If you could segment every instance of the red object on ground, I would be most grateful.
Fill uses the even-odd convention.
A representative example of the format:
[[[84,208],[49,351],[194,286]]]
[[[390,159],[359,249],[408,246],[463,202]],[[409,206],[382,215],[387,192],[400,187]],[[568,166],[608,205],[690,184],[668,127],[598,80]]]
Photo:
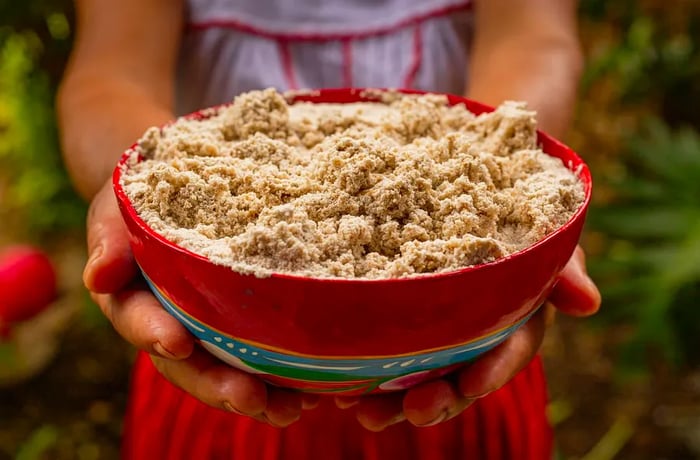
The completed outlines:
[[[42,251],[34,247],[21,245],[23,246],[12,246],[0,251],[0,323],[6,327],[14,323],[30,319],[45,309],[56,298],[57,292],[56,272],[52,263]]]

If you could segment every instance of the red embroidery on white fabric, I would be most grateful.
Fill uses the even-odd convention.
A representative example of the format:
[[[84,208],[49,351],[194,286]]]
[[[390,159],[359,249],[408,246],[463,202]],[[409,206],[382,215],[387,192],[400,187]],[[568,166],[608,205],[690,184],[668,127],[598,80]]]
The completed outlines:
[[[473,4],[470,0],[459,4],[441,8],[406,19],[394,24],[359,32],[345,33],[341,31],[333,33],[280,33],[267,30],[233,19],[211,19],[203,21],[197,21],[186,24],[186,31],[201,31],[214,28],[231,29],[272,40],[287,41],[339,41],[359,39],[392,33],[403,28],[417,25],[427,20],[445,16],[470,9]]]
[[[353,87],[353,77],[352,58],[353,60],[352,51],[352,43],[350,39],[342,41],[343,67],[343,86],[348,88]]]
[[[294,69],[293,60],[291,54],[290,45],[288,41],[282,40],[278,40],[278,46],[279,50],[286,81],[290,89],[294,90],[299,89],[299,86]]]
[[[411,65],[404,81],[403,88],[413,88],[417,75],[422,63],[423,57],[422,31],[420,25],[416,25],[414,30],[413,41],[413,52]]]

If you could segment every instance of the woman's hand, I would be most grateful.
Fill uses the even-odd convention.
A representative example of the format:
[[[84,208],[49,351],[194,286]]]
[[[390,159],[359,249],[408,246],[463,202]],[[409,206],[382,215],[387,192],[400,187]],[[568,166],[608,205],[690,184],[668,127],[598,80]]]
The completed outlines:
[[[579,247],[563,270],[547,304],[507,340],[475,362],[449,377],[421,384],[404,392],[362,397],[336,397],[336,404],[342,408],[356,407],[357,418],[364,427],[373,431],[380,431],[393,424],[406,420],[417,426],[431,426],[449,419],[459,414],[475,400],[503,386],[528,364],[540,348],[546,327],[550,322],[555,309],[572,316],[586,316],[594,314],[599,308],[601,300],[598,289],[586,273],[584,251]]]
[[[102,189],[91,204],[88,220],[88,248],[90,256],[84,272],[84,281],[94,299],[119,333],[134,346],[149,353],[156,367],[166,379],[208,405],[255,418],[283,428],[300,418],[302,409],[315,407],[318,397],[268,386],[257,377],[228,366],[195,345],[194,337],[173,317],[164,310],[140,278],[129,246],[128,235],[109,182]],[[473,364],[465,368],[451,379],[441,379],[423,384],[404,392],[358,398],[336,398],[341,408],[356,406],[358,421],[368,429],[378,431],[405,419],[417,426],[429,426],[451,418],[466,408],[473,400],[501,387],[531,360],[539,348],[543,338],[549,307],[547,306],[513,334],[509,339]],[[560,311],[577,316],[595,314],[601,301],[598,290],[586,274],[584,253],[579,247],[562,273],[560,279],[550,297],[550,301]]]
[[[120,214],[110,183],[107,183],[95,197],[90,208],[87,225],[89,258],[84,273],[84,281],[92,296],[120,335],[136,347],[150,353],[155,366],[165,378],[196,398],[211,406],[252,417],[278,427],[288,426],[300,417],[302,408],[314,407],[317,397],[268,386],[257,377],[228,366],[195,345],[194,337],[172,316],[165,311],[140,278],[129,245],[127,230]]]
[[[468,97],[495,106],[506,100],[523,100],[537,112],[538,128],[557,137],[563,136],[571,118],[582,61],[576,29],[576,0],[495,0],[474,3],[474,35],[469,59]],[[540,348],[546,327],[555,309],[576,316],[587,316],[596,312],[600,304],[600,295],[595,285],[587,275],[583,250],[578,248],[562,272],[559,280],[546,305],[507,340],[474,363],[448,378],[425,383],[402,393],[355,398],[335,398],[340,407],[356,406],[357,417],[366,428],[377,431],[404,419],[417,426],[433,425],[457,415],[473,401],[503,386],[530,361]]]

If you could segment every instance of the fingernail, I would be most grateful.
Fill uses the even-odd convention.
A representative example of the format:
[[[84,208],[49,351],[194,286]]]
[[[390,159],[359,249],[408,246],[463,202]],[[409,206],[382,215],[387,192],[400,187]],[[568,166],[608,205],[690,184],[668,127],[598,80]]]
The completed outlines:
[[[226,411],[241,415],[245,415],[234,407],[232,404],[227,401],[223,401],[222,405]]]
[[[485,397],[492,393],[492,392],[496,390],[489,390],[482,393],[475,395],[465,395],[465,397],[467,397],[470,399],[480,399]]]
[[[103,248],[100,244],[91,252],[83,270],[82,278],[84,283],[89,290],[93,290],[93,276],[94,266],[96,262],[101,256],[103,252]]]
[[[390,420],[388,424],[385,426],[389,426],[405,421],[406,419],[405,413],[401,412]]]
[[[273,422],[269,419],[265,413],[264,412],[261,416],[265,423],[266,423],[273,427],[278,428],[284,428],[284,426],[279,425]]]
[[[153,347],[154,351],[160,355],[165,358],[172,359],[178,359],[176,355],[167,350],[160,342],[154,342]]]
[[[316,395],[302,395],[302,409],[305,410],[311,410],[319,406],[320,400]]]
[[[440,415],[431,421],[425,424],[418,425],[418,426],[423,427],[428,427],[436,425],[442,422],[447,419],[448,415],[448,410],[446,409],[442,411]]]
[[[338,397],[335,399],[335,403],[338,408],[343,410],[346,409],[353,407],[359,403],[359,398],[343,397]]]
[[[91,266],[95,264],[97,260],[101,257],[104,251],[104,247],[102,245],[98,245],[90,254],[90,255],[86,264],[86,269],[90,268]]]

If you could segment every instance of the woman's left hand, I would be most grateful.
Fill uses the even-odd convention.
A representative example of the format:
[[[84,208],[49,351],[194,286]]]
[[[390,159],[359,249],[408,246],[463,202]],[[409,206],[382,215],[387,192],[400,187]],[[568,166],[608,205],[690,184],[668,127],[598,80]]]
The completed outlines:
[[[432,426],[447,420],[459,414],[474,401],[498,389],[507,383],[530,362],[540,348],[547,325],[551,323],[555,309],[573,316],[588,316],[594,314],[599,308],[601,300],[600,294],[595,284],[587,275],[583,250],[579,246],[561,273],[559,279],[545,306],[507,340],[478,360],[459,371],[457,375],[424,383],[403,392],[357,397],[336,397],[336,404],[342,408],[355,407],[357,418],[364,427],[372,431],[380,431],[393,424],[406,420],[415,426]]]

